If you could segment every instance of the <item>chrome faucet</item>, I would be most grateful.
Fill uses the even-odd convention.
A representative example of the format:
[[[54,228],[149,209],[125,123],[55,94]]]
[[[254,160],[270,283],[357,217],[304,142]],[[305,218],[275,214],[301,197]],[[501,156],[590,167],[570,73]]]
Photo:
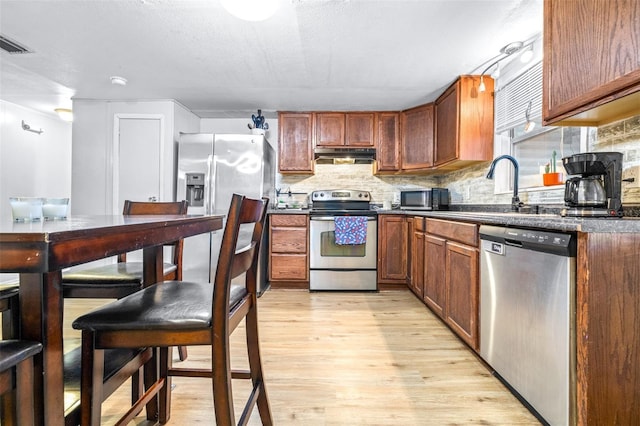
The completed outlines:
[[[517,160],[513,157],[509,155],[503,155],[494,159],[491,164],[490,168],[486,176],[487,179],[493,179],[495,167],[498,162],[503,159],[507,159],[513,164],[514,168],[513,197],[512,195],[512,211],[520,211],[520,209],[525,204],[521,202],[518,195],[518,184],[519,166]]]

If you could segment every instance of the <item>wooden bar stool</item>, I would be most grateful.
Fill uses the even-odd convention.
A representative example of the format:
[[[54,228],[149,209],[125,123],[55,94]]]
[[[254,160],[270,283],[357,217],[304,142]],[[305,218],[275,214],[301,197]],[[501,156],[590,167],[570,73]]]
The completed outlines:
[[[209,378],[212,382],[216,424],[222,426],[235,424],[231,384],[232,379],[250,379],[253,385],[238,424],[246,424],[255,405],[257,404],[262,423],[270,426],[273,422],[263,377],[259,347],[257,309],[257,275],[258,253],[266,215],[267,200],[254,200],[235,194],[232,199],[225,227],[214,284],[193,282],[169,281],[146,288],[84,315],[74,321],[73,328],[82,330],[82,354],[81,425],[100,425],[101,407],[101,383],[94,382],[93,377],[100,377],[106,350],[110,348],[157,347],[159,352],[159,378],[154,384],[147,383],[146,392],[120,420],[125,423],[133,419],[146,403],[159,395],[160,423],[168,422],[171,393],[171,376],[184,376]],[[170,345],[207,345],[212,347],[211,369],[171,368]],[[250,369],[246,371],[232,370],[230,365],[229,336],[243,319],[245,320],[248,357]],[[242,224],[253,224],[250,241],[247,246],[236,248]],[[242,274],[246,277],[244,284],[232,284],[232,280]]]
[[[41,352],[42,347],[41,343],[18,340],[1,340],[0,345],[0,393],[3,397],[1,421],[3,425],[33,426],[34,422],[34,377],[33,356]],[[14,404],[12,398],[4,398],[7,394],[16,390],[16,403]]]
[[[144,287],[143,278],[143,263],[139,261],[127,261],[126,254],[120,254],[117,263],[67,272],[62,276],[63,294],[65,298],[113,298],[118,299],[140,290]],[[188,206],[187,201],[171,202],[137,202],[126,200],[124,204],[123,215],[170,215],[174,214],[181,215],[186,214]],[[179,240],[167,245],[172,248],[172,261],[164,263],[163,268],[164,280],[182,280],[182,270],[183,240]],[[187,359],[187,352],[185,347],[179,347],[180,360]]]

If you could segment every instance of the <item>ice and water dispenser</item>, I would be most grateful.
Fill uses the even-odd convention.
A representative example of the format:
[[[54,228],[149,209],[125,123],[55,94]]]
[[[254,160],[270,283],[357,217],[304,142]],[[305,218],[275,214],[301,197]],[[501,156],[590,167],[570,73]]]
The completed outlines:
[[[186,173],[186,199],[189,206],[196,207],[204,207],[205,180],[205,173]]]

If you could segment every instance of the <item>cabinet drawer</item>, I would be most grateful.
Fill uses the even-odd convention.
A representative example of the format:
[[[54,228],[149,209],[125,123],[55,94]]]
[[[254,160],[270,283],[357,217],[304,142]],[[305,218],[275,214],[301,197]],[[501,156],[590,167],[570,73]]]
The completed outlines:
[[[425,230],[425,218],[423,217],[414,217],[413,220],[414,226],[414,230],[417,231],[424,232]]]
[[[276,228],[272,227],[271,232],[271,249],[272,253],[296,253],[307,254],[307,233],[306,228]]]
[[[307,215],[294,214],[278,215],[273,214],[270,218],[270,222],[271,226],[280,226],[301,227],[307,227]]]
[[[279,280],[284,281],[293,280],[306,281],[308,280],[307,275],[308,270],[307,265],[307,257],[304,255],[271,255],[270,276],[270,280],[275,281]]]
[[[426,232],[430,234],[439,235],[447,239],[456,241],[476,247],[478,246],[478,226],[475,224],[466,223],[426,218]]]

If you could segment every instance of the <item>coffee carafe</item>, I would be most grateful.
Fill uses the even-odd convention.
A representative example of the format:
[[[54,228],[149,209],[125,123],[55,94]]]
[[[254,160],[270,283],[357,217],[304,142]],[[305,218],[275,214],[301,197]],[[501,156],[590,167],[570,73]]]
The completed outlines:
[[[576,154],[562,159],[565,170],[571,175],[581,175],[567,180],[565,184],[565,193],[564,200],[567,207],[561,211],[561,216],[621,217],[623,213],[621,199],[622,165],[623,154],[616,152],[597,152]]]
[[[605,207],[607,200],[606,194],[603,183],[600,176],[588,176],[586,177],[574,177],[567,180],[565,186],[565,192],[564,201],[568,206],[577,207]]]

